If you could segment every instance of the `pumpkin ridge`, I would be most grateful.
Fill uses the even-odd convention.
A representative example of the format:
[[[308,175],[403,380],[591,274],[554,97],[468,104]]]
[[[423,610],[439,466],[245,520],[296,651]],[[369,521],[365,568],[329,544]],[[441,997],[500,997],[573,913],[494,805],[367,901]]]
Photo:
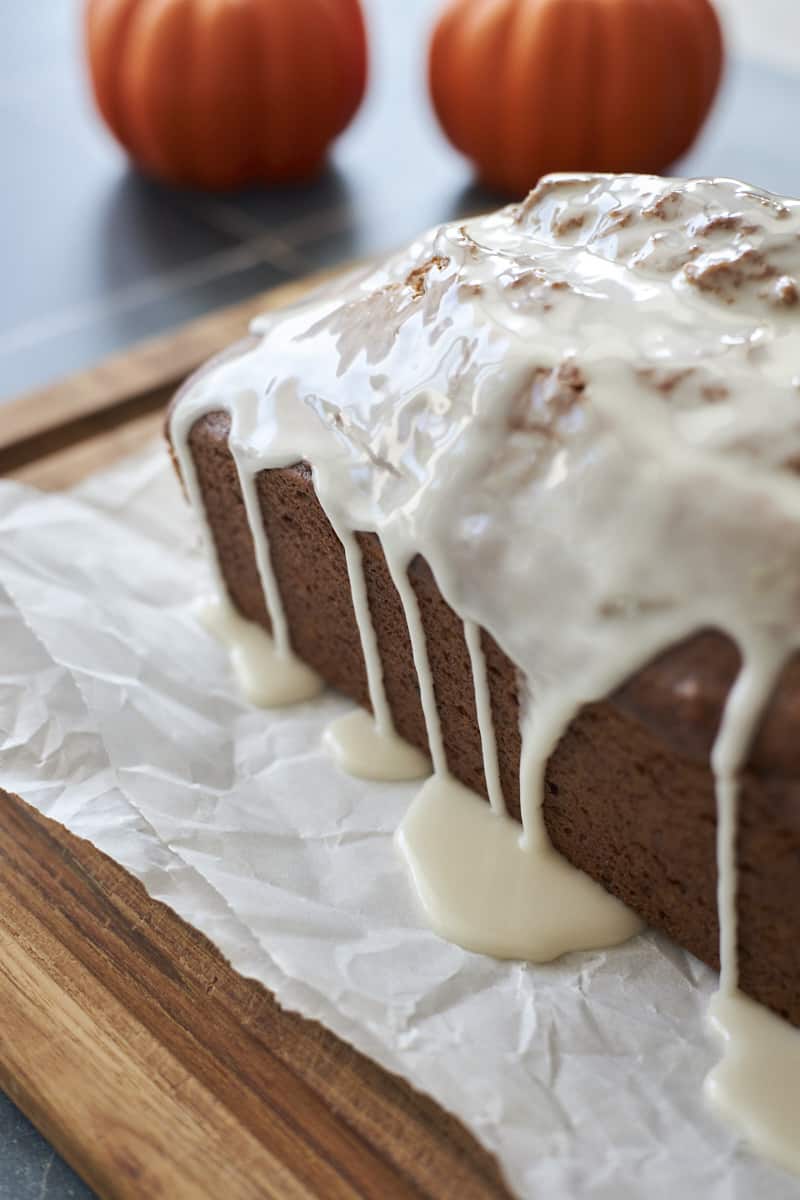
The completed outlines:
[[[692,58],[695,105],[692,112],[692,119],[687,124],[683,137],[679,142],[675,157],[685,153],[697,135],[719,84],[721,72],[721,40],[719,24],[714,11],[706,0],[699,0],[685,9],[688,40],[694,51]]]
[[[430,93],[442,127],[455,146],[473,158],[483,180],[516,194],[530,187],[543,172],[557,170],[661,172],[696,136],[716,91],[722,55],[720,28],[710,0],[504,0],[501,37],[500,0],[491,8],[485,0],[451,0],[433,30],[429,66]]]
[[[592,120],[593,132],[591,161],[599,164],[605,162],[607,157],[606,132],[609,126],[610,112],[612,106],[611,83],[598,88],[591,98],[591,104],[594,111]],[[609,77],[609,62],[613,60],[609,46],[608,27],[610,10],[608,5],[595,5],[595,54],[602,54],[601,64],[603,69],[602,78],[606,81]]]
[[[176,64],[191,61],[194,37],[194,15],[193,0],[150,0],[142,6],[143,19],[134,28],[133,33],[140,38],[138,72],[134,78],[140,94],[131,111],[134,118],[141,112],[137,130],[139,141],[138,154],[146,168],[177,183],[184,183],[191,175],[191,108],[181,84],[181,76]]]
[[[520,5],[511,37],[511,55],[510,88],[506,100],[502,137],[505,185],[518,194],[525,194],[528,179],[532,184],[548,169],[551,162],[565,163],[571,156],[570,149],[561,149],[561,128],[549,110],[548,98],[552,96],[555,106],[559,101],[559,44],[563,18],[566,11],[561,9],[561,0],[535,0],[534,4]],[[528,121],[520,122],[514,114],[524,112]],[[554,151],[557,158],[547,157]],[[532,63],[533,69],[527,70],[528,63]]]
[[[278,168],[281,173],[295,174],[297,158],[307,156],[316,163],[322,152],[310,146],[310,139],[323,147],[329,140],[327,127],[331,119],[331,111],[328,97],[330,78],[326,50],[320,24],[325,19],[318,0],[306,0],[306,9],[301,31],[298,36],[298,25],[292,21],[286,22],[295,65],[302,64],[302,68],[294,71],[290,85],[292,118],[287,135],[287,146],[284,159]],[[321,124],[326,128],[322,136],[316,136]],[[330,42],[327,47],[332,61],[334,55]]]
[[[294,130],[294,107],[296,100],[290,77],[289,65],[293,60],[293,40],[286,18],[286,9],[270,0],[257,8],[261,68],[259,84],[262,99],[265,128],[261,141],[259,158],[263,173],[281,179],[284,174],[284,165],[290,157]]]
[[[540,116],[529,95],[519,95],[518,71],[516,63],[516,53],[524,35],[524,26],[530,22],[532,11],[538,16],[543,0],[530,0],[529,4],[509,6],[507,32],[507,65],[499,100],[500,118],[498,122],[495,164],[496,177],[490,180],[496,188],[514,190],[506,176],[506,163],[513,160],[516,150],[515,142],[516,126],[520,112],[524,113],[529,123],[529,133],[533,135]],[[538,85],[536,62],[531,62],[528,82],[535,96]],[[531,172],[531,183],[533,186],[538,171]]]
[[[236,185],[241,186],[264,175],[261,160],[261,143],[264,135],[262,114],[254,99],[259,95],[262,64],[262,48],[260,40],[258,16],[251,3],[241,5],[239,29],[240,48],[237,69],[241,87],[238,100],[240,141],[236,157],[235,175]]]
[[[148,77],[150,46],[154,42],[153,29],[157,25],[159,31],[164,21],[165,9],[163,5],[158,10],[144,0],[134,8],[127,32],[127,37],[120,63],[119,78],[120,93],[127,116],[130,143],[134,154],[147,170],[158,171],[158,155],[153,154],[151,146],[152,139],[153,109],[158,102],[155,97],[155,90],[148,86]],[[157,77],[156,87],[160,82]]]
[[[168,70],[173,73],[173,84],[170,94],[170,103],[161,110],[160,119],[170,143],[169,155],[173,157],[177,166],[173,176],[176,181],[183,184],[193,177],[196,122],[191,85],[193,66],[197,56],[197,33],[199,26],[199,16],[193,0],[148,0],[155,5],[163,2],[165,9],[170,2],[175,10],[174,24],[171,31],[175,41]],[[174,65],[182,60],[186,62],[189,85],[179,86],[179,72]]]
[[[342,5],[331,0],[322,0],[322,7],[328,18],[335,52],[331,49],[330,60],[337,67],[338,81],[338,92],[335,88],[332,93],[331,125],[331,137],[335,137],[345,129],[360,107],[367,85],[367,40],[365,23],[360,5],[351,1],[347,5],[347,11],[343,11]]]
[[[206,150],[209,143],[214,120],[213,101],[209,98],[213,93],[213,81],[206,73],[209,68],[207,61],[207,37],[212,29],[218,38],[219,32],[216,27],[220,9],[213,3],[202,11],[197,9],[191,16],[191,44],[185,60],[185,88],[188,100],[187,108],[190,114],[189,136],[184,142],[182,152],[185,156],[185,164],[182,172],[189,176],[196,176],[198,164],[202,164],[200,180],[204,183],[207,170]],[[210,71],[215,71],[218,58],[216,54],[211,58]]]
[[[663,162],[664,148],[667,130],[663,117],[663,97],[669,82],[661,77],[660,70],[662,63],[658,38],[654,34],[651,0],[637,0],[639,25],[639,35],[636,46],[631,47],[631,68],[634,81],[632,93],[635,97],[635,119],[631,124],[631,141],[624,161],[642,165],[640,169],[649,171],[654,162]]]
[[[85,36],[93,89],[99,112],[117,138],[146,171],[177,182],[215,188],[239,185],[258,178],[268,180],[299,177],[318,165],[330,141],[349,122],[364,92],[367,56],[366,36],[359,0],[185,0],[85,0]]]
[[[670,101],[665,118],[664,149],[662,166],[669,165],[679,156],[682,133],[692,122],[691,95],[686,72],[675,68],[675,64],[684,61],[686,49],[685,40],[682,35],[683,24],[679,17],[679,11],[676,7],[667,22],[662,20],[665,60],[671,67],[669,93]]]
[[[703,48],[707,58],[707,72],[705,78],[706,86],[704,94],[704,100],[708,111],[722,80],[724,63],[722,32],[717,12],[709,0],[703,0],[701,12],[701,17],[705,30],[703,37]]]
[[[672,131],[676,126],[676,106],[674,100],[676,86],[675,73],[671,71],[669,23],[660,0],[647,0],[650,15],[649,20],[652,44],[657,45],[657,53],[651,56],[651,70],[655,70],[655,59],[658,65],[657,83],[659,100],[654,124],[659,130],[658,144],[653,145],[646,160],[646,171],[656,173],[671,161],[670,147],[673,140]]]
[[[586,86],[592,78],[603,78],[602,59],[603,49],[592,36],[595,26],[596,0],[589,3],[572,4],[568,7],[569,25],[561,35],[569,50],[559,61],[560,118],[572,131],[572,143],[557,169],[582,170],[590,169],[594,158],[595,124],[595,104],[591,86]]]
[[[302,63],[302,68],[295,71],[292,84],[293,98],[293,131],[290,139],[291,149],[281,169],[288,176],[308,175],[318,170],[326,149],[333,137],[338,115],[334,87],[336,75],[341,65],[334,50],[337,30],[337,22],[330,22],[326,0],[306,0],[307,9],[301,29],[297,24],[290,27],[297,63]]]
[[[474,70],[469,79],[463,106],[463,115],[470,130],[470,157],[477,163],[495,163],[494,172],[502,176],[502,140],[496,136],[502,121],[502,97],[504,93],[503,64],[507,58],[511,24],[511,6],[508,0],[489,0],[476,15],[476,22],[472,29],[472,36],[478,48]]]
[[[191,57],[187,64],[187,86],[191,110],[191,138],[188,148],[186,174],[209,187],[229,186],[236,182],[241,170],[239,161],[247,123],[247,115],[242,103],[239,74],[234,64],[241,66],[242,54],[247,52],[239,37],[242,24],[241,12],[230,5],[212,0],[205,12],[196,14],[193,24]]]
[[[305,84],[303,102],[298,108],[298,141],[307,148],[309,156],[316,163],[322,159],[326,147],[341,127],[345,126],[350,118],[345,115],[344,106],[348,98],[342,82],[347,72],[338,43],[345,40],[341,38],[341,9],[334,10],[328,0],[306,0],[311,10],[305,23],[306,33],[313,27],[313,36],[304,38],[303,50],[306,57]],[[307,84],[309,80],[313,81],[310,90]]]
[[[90,64],[92,85],[96,103],[108,125],[125,147],[130,149],[130,137],[126,127],[125,110],[121,95],[119,73],[113,68],[124,50],[138,0],[88,0],[84,24],[86,53]]]
[[[681,76],[684,88],[684,120],[676,130],[671,145],[672,159],[678,159],[688,144],[689,138],[686,131],[695,125],[700,107],[699,79],[696,71],[691,12],[696,6],[696,0],[673,0],[678,47],[678,59],[681,64]]]
[[[453,8],[458,11],[458,20],[451,26],[449,52],[446,42],[442,53],[441,66],[450,82],[447,92],[452,98],[447,110],[446,130],[456,145],[471,158],[474,154],[473,130],[469,122],[470,98],[474,98],[477,104],[482,103],[483,93],[477,62],[473,61],[480,52],[480,45],[477,41],[476,30],[480,30],[486,13],[494,10],[501,11],[506,0],[476,0],[465,3],[456,1]]]
[[[617,4],[615,13],[620,50],[620,58],[625,70],[621,74],[622,83],[619,95],[622,102],[615,119],[619,124],[613,131],[613,149],[606,169],[614,171],[633,169],[650,161],[649,145],[662,134],[653,118],[651,103],[651,55],[643,53],[643,47],[649,47],[647,10],[640,0],[631,0],[627,7]]]
[[[596,3],[585,5],[583,10],[585,15],[585,36],[580,73],[577,82],[577,93],[576,108],[580,107],[584,114],[584,125],[580,143],[580,170],[586,170],[595,159],[598,136],[598,105],[589,85],[590,70],[596,68],[596,73],[602,80],[604,76],[605,48],[598,34],[600,27]]]
[[[476,138],[476,128],[473,122],[477,120],[478,130],[485,119],[486,110],[484,89],[486,64],[484,60],[486,48],[483,38],[485,27],[495,19],[502,23],[507,0],[476,0],[461,29],[462,53],[460,66],[463,73],[466,68],[466,76],[462,85],[459,119],[464,124],[466,131],[464,139],[469,148],[469,154],[474,159],[481,134]]]
[[[457,130],[450,118],[456,91],[452,86],[446,86],[445,81],[452,66],[454,54],[455,31],[463,5],[460,0],[451,0],[449,5],[438,19],[433,30],[429,44],[428,69],[429,91],[440,126],[456,148],[467,154],[466,149],[457,134]]]

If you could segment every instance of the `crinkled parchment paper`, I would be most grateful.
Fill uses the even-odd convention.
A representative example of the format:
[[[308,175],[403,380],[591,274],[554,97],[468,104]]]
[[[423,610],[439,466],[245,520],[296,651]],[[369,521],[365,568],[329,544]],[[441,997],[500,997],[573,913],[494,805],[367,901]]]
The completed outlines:
[[[142,880],[148,891],[208,935],[241,973],[261,979],[284,1005],[317,1019],[456,1113],[500,1161],[511,1187],[522,1196],[724,1200],[800,1196],[800,1183],[753,1159],[704,1107],[700,1084],[717,1051],[704,1030],[704,1011],[714,980],[696,961],[650,932],[609,953],[575,954],[546,967],[492,961],[440,941],[420,921],[391,838],[414,790],[412,786],[359,782],[340,773],[321,748],[321,732],[346,703],[331,693],[311,704],[280,712],[250,710],[237,695],[224,653],[195,622],[190,606],[207,582],[194,528],[162,451],[155,448],[64,495],[44,495],[16,483],[0,483],[0,783],[109,854]]]

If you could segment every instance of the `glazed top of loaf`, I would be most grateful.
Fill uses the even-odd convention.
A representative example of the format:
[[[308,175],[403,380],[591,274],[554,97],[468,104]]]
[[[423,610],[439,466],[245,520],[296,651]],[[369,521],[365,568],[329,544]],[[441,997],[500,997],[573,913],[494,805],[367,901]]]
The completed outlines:
[[[800,204],[730,180],[674,180],[634,176],[549,176],[520,205],[434,231],[388,261],[254,326],[260,340],[250,351],[204,375],[183,394],[173,417],[173,435],[183,436],[197,417],[215,409],[230,410],[232,450],[255,469],[306,460],[313,466],[317,494],[335,526],[376,531],[394,562],[425,554],[445,598],[459,614],[482,624],[522,669],[534,697],[542,749],[554,742],[580,704],[604,696],[656,653],[702,628],[720,628],[735,640],[751,673],[738,718],[739,741],[800,634],[800,477]]]

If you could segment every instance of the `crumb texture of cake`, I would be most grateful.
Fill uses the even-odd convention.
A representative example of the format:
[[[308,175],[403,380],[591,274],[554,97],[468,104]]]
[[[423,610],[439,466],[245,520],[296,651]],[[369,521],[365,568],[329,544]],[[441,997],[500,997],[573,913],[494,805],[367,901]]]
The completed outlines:
[[[500,822],[519,815],[524,838],[512,840],[532,865],[555,850],[597,882],[585,900],[586,912],[608,903],[607,927],[584,944],[618,941],[636,928],[619,899],[713,964],[719,961],[728,1025],[735,1025],[739,987],[800,1025],[800,886],[789,878],[800,851],[799,754],[791,729],[800,704],[796,651],[800,648],[800,304],[800,204],[734,181],[567,175],[546,177],[522,204],[432,232],[387,262],[320,291],[298,307],[259,320],[244,351],[202,373],[176,397],[168,430],[191,503],[205,522],[218,588],[245,617],[271,631],[279,660],[300,660],[374,713],[377,738],[399,735],[430,754],[437,788],[453,779],[490,799]],[[443,839],[417,882],[431,913],[442,900],[448,849]],[[486,887],[483,894],[497,923],[503,914]],[[435,836],[435,819],[423,831],[424,851]],[[554,938],[555,953],[583,944]]]

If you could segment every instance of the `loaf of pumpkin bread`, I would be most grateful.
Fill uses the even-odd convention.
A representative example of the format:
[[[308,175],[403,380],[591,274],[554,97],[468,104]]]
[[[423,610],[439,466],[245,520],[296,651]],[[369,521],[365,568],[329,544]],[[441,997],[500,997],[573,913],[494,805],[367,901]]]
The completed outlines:
[[[776,323],[792,319],[797,283],[781,269],[797,217],[777,201],[730,183],[681,184],[553,178],[516,210],[478,228],[462,228],[412,250],[408,270],[348,292],[346,306],[293,337],[312,376],[314,345],[333,345],[343,374],[365,357],[375,391],[392,386],[377,368],[394,353],[413,323],[429,354],[462,318],[464,307],[500,295],[487,320],[518,335],[520,312],[535,330],[548,330],[552,307],[576,301],[576,334],[604,301],[585,264],[617,281],[622,262],[641,313],[656,295],[650,365],[650,325],[627,344],[632,369],[620,377],[653,415],[679,424],[689,462],[696,442],[710,445],[728,394],[723,372],[710,374],[707,357],[670,373],[659,365],[658,337],[667,311],[681,355],[695,354],[682,305],[713,323],[738,321],[736,305]],[[643,917],[712,967],[718,967],[717,806],[710,756],[741,660],[736,642],[709,621],[660,651],[607,695],[584,704],[569,724],[546,765],[544,821],[554,848]],[[800,1026],[800,658],[787,654],[759,720],[740,774],[737,851],[738,967],[742,990]],[[293,651],[330,685],[366,708],[370,693],[343,546],[315,492],[312,465],[297,459],[262,469],[254,475],[258,509]],[[238,613],[270,630],[270,619],[237,464],[230,445],[231,409],[210,396],[188,428],[187,445],[224,585]],[[462,617],[442,598],[447,589],[419,552],[406,566],[423,626],[448,769],[457,780],[487,796],[471,666]],[[426,724],[405,613],[378,535],[355,528],[388,705],[398,734],[427,750]],[[510,408],[509,437],[527,439],[525,453],[542,456],[556,484],[560,450],[583,436],[581,421],[592,419],[593,366],[579,376],[570,355],[548,373],[536,368]],[[502,792],[510,815],[519,818],[521,675],[498,641],[482,630]],[[683,509],[707,503],[700,495],[679,498],[682,509],[654,529],[659,537],[682,537]],[[463,335],[463,379],[477,387],[468,358],[485,334],[479,317]],[[337,373],[331,373],[334,395],[319,397],[315,381],[304,398],[325,421],[336,408]],[[773,448],[748,429],[756,480]],[[745,344],[735,370],[756,370],[761,352]],[[532,244],[544,261],[506,251],[512,232],[516,246]],[[776,465],[779,492],[795,467],[790,458]],[[367,452],[371,471],[385,467],[374,442]],[[446,411],[430,392],[425,421]],[[256,338],[233,350],[229,363],[252,352]],[[265,389],[275,384],[269,355],[264,355]],[[334,415],[331,425],[349,436],[348,417]],[[405,354],[399,370],[420,370]],[[603,419],[616,411],[610,394]],[[496,352],[479,343],[484,360]],[[197,387],[191,380],[176,403]]]

